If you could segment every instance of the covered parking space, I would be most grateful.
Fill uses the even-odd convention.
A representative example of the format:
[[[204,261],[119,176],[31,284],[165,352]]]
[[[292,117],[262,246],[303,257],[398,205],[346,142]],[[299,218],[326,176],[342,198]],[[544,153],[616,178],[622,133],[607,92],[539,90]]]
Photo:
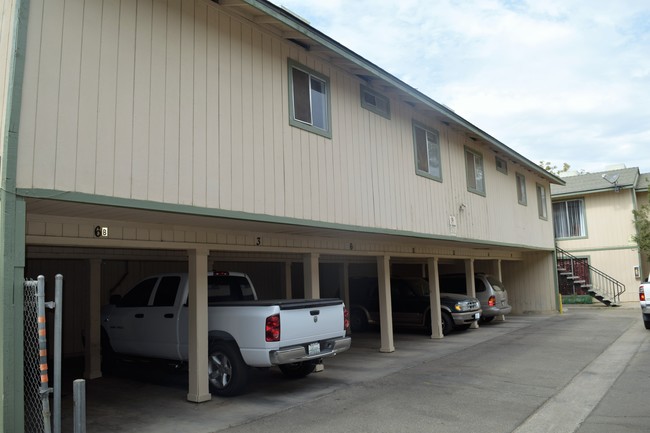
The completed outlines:
[[[349,277],[351,273],[375,271],[380,283],[381,337],[379,352],[393,352],[395,348],[391,312],[390,283],[391,270],[417,269],[431,277],[438,276],[440,265],[451,261],[462,264],[471,276],[476,265],[512,270],[501,274],[517,283],[528,278],[529,268],[538,269],[538,276],[549,275],[552,268],[552,251],[528,251],[523,247],[493,246],[462,240],[397,236],[389,232],[373,233],[322,226],[296,225],[284,220],[260,222],[242,213],[239,218],[225,217],[219,214],[196,215],[59,200],[28,198],[26,202],[26,278],[42,274],[51,279],[56,272],[64,275],[64,356],[83,356],[85,379],[101,378],[100,338],[100,311],[112,294],[122,293],[140,279],[152,273],[184,271],[195,277],[190,286],[190,298],[199,302],[190,302],[190,355],[187,399],[196,403],[211,399],[207,378],[207,345],[199,343],[207,340],[207,303],[200,301],[208,296],[201,277],[209,270],[238,270],[249,274],[261,297],[266,299],[340,297],[349,305]],[[551,311],[555,309],[552,281],[545,279],[528,286],[516,284],[510,299],[519,306],[517,311]],[[431,338],[441,338],[438,278],[429,278],[433,329]]]

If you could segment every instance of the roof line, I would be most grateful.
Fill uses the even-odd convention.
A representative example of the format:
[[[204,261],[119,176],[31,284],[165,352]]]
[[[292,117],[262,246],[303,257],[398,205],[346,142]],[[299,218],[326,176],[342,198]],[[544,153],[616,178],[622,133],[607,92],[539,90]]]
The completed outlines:
[[[552,183],[565,185],[565,181],[559,177],[549,172],[471,123],[462,117],[373,63],[352,51],[286,10],[271,3],[267,0],[240,0],[243,2],[277,19],[286,25],[333,51],[362,68],[383,79],[398,89],[415,97],[423,103],[491,144],[533,172],[547,179]]]

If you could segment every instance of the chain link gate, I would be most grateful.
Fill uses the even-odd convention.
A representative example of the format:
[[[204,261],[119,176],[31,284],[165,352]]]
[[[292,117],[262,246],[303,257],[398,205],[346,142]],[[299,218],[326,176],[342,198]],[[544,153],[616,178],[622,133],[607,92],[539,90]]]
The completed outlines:
[[[25,292],[24,301],[24,395],[25,417],[25,433],[41,433],[45,431],[45,426],[43,408],[43,399],[50,397],[41,395],[41,367],[39,342],[38,309],[38,281],[30,280],[24,283]]]
[[[24,421],[26,433],[51,433],[53,424],[55,433],[61,433],[61,369],[62,301],[62,275],[57,274],[55,278],[55,302],[45,302],[45,279],[41,274],[36,281],[30,280],[24,282],[24,397],[25,417]],[[54,340],[54,388],[49,388],[46,323],[45,308],[55,309]],[[50,411],[50,393],[54,393],[54,417]]]

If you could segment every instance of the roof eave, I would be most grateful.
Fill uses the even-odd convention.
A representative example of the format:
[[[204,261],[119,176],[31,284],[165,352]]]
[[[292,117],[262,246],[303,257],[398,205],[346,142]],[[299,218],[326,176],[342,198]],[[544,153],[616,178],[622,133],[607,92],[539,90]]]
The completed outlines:
[[[549,172],[474,125],[454,112],[389,73],[383,69],[357,54],[300,19],[284,9],[273,4],[266,0],[240,0],[250,6],[280,21],[287,26],[331,50],[361,68],[382,79],[396,88],[408,94],[464,129],[485,141],[532,172],[548,180],[551,184],[565,185],[565,181],[559,177]]]

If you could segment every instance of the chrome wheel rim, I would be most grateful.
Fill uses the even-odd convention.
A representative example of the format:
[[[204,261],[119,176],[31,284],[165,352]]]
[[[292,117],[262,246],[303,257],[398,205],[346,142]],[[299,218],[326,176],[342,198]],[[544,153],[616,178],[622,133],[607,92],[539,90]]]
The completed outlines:
[[[222,389],[228,386],[232,378],[232,364],[227,356],[220,352],[215,352],[209,356],[208,368],[209,378],[209,382],[218,389]]]

